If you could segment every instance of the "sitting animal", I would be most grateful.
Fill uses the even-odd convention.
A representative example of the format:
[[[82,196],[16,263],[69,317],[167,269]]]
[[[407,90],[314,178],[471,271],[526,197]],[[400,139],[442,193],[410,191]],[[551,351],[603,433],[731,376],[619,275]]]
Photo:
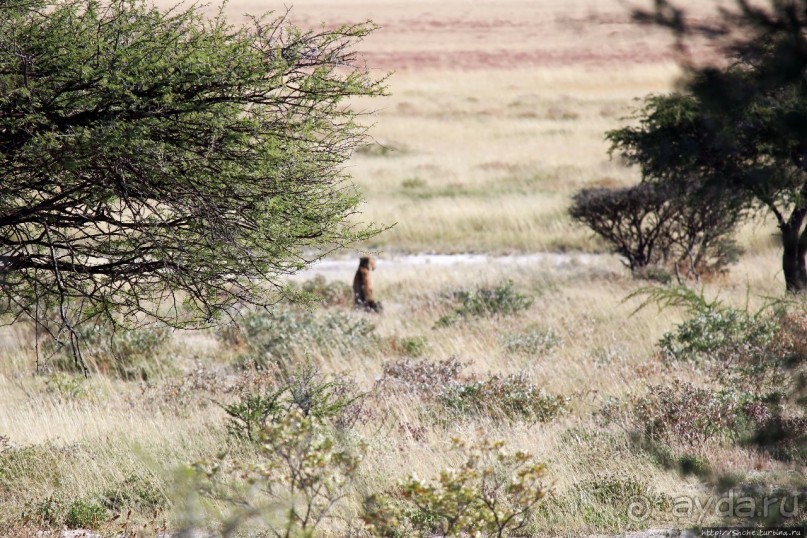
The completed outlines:
[[[374,300],[373,295],[371,272],[375,269],[376,263],[372,257],[361,257],[358,270],[355,275],[353,283],[354,300],[355,308],[379,312],[383,309],[381,303]]]

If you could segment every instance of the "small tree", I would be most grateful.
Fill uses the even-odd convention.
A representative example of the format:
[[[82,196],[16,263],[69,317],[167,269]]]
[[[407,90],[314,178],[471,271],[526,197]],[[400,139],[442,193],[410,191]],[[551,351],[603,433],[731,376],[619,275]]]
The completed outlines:
[[[673,223],[674,215],[671,207],[661,190],[648,185],[641,185],[633,187],[619,189],[599,188],[581,190],[574,197],[569,211],[572,218],[586,225],[610,243],[614,251],[625,259],[625,265],[633,271],[661,262],[668,255],[671,244],[670,229]]]
[[[725,54],[725,61],[716,65],[706,65],[683,57],[687,75],[680,93],[650,98],[641,113],[639,124],[608,133],[614,150],[641,167],[645,182],[684,184],[686,190],[693,190],[693,179],[701,187],[717,192],[735,208],[750,209],[751,213],[767,212],[775,218],[780,234],[783,254],[782,265],[788,292],[801,292],[807,290],[807,148],[807,84],[804,79],[807,63],[807,0],[771,0],[768,8],[738,0],[736,10],[724,10],[714,24],[689,21],[684,11],[665,0],[658,0],[654,12],[638,14],[638,19],[671,28],[679,38],[682,52],[687,50],[683,45],[692,40],[708,38]]]
[[[91,320],[127,325],[155,319],[174,327],[206,326],[234,304],[268,305],[277,299],[281,276],[301,270],[329,251],[369,236],[378,230],[349,223],[360,199],[341,166],[364,139],[364,129],[345,102],[349,97],[381,95],[385,89],[358,61],[352,47],[373,29],[369,23],[307,33],[287,23],[284,16],[254,18],[243,29],[229,25],[221,13],[208,20],[198,5],[162,11],[139,0],[34,0],[0,2],[0,268],[2,309],[14,318],[30,317],[54,336],[67,336],[77,353],[76,324]]]
[[[644,183],[635,186],[618,189],[599,188],[582,190],[575,195],[569,211],[572,218],[586,225],[607,241],[615,252],[624,258],[625,265],[633,271],[640,271],[649,266],[668,266],[683,278],[697,277],[701,274],[719,272],[736,259],[737,247],[731,237],[740,214],[730,209],[723,198],[700,193],[696,196],[683,194],[672,185]]]

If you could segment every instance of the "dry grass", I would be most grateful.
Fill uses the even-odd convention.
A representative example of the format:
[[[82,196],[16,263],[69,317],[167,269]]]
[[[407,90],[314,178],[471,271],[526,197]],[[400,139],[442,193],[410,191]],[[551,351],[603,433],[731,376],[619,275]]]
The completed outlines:
[[[547,392],[570,398],[569,411],[548,424],[480,417],[454,421],[435,420],[422,401],[401,392],[372,401],[372,417],[358,425],[355,434],[369,446],[358,487],[346,509],[355,516],[361,494],[388,490],[411,472],[428,477],[456,461],[448,447],[451,437],[472,439],[482,435],[504,439],[510,447],[528,450],[549,466],[547,481],[553,495],[535,525],[544,532],[577,534],[637,528],[625,515],[623,501],[596,505],[602,513],[581,518],[574,503],[581,491],[636,482],[654,492],[671,496],[708,494],[708,489],[661,466],[631,439],[629,421],[605,425],[595,416],[608,401],[624,401],[674,377],[698,382],[699,372],[682,369],[670,370],[657,359],[656,341],[682,317],[675,310],[657,314],[653,308],[631,315],[638,302],[624,299],[641,285],[607,257],[600,266],[588,264],[510,266],[493,261],[481,266],[410,267],[382,261],[375,276],[386,313],[379,317],[353,313],[354,318],[372,321],[381,340],[409,337],[425,338],[429,349],[422,360],[437,361],[457,358],[467,365],[463,374],[483,377],[523,372]],[[29,455],[28,471],[0,466],[0,478],[22,476],[4,488],[0,522],[12,524],[33,513],[49,499],[97,499],[125,483],[127,477],[149,477],[156,492],[172,498],[177,467],[201,459],[214,460],[219,452],[229,452],[229,458],[248,462],[253,455],[250,447],[226,437],[224,413],[211,400],[227,403],[236,396],[224,388],[236,382],[242,367],[237,351],[202,333],[190,338],[181,335],[166,356],[181,372],[144,383],[95,377],[86,382],[57,373],[34,376],[32,348],[8,338],[1,353],[14,360],[4,361],[0,386],[0,430],[17,450],[27,447],[42,450]],[[512,277],[517,289],[536,298],[529,310],[515,316],[472,319],[444,329],[434,326],[438,319],[452,308],[447,291],[497,283]],[[741,307],[747,301],[746,286],[754,290],[750,298],[753,307],[782,286],[758,267],[775,265],[775,252],[747,257],[726,281],[707,286],[705,293]],[[398,353],[383,346],[362,352],[310,349],[308,358],[327,372],[344,373],[368,390],[382,374],[383,363],[400,359]],[[694,451],[716,469],[765,482],[786,471],[784,464],[748,449],[713,442]],[[544,352],[521,354],[505,349],[502,337],[551,330],[560,344]],[[135,507],[134,521],[174,521],[183,504],[166,504],[156,514]],[[646,521],[647,526],[682,524],[663,511]],[[184,392],[176,386],[204,375],[213,376]],[[210,517],[215,518],[224,504],[210,506]],[[416,438],[405,432],[404,424],[421,432]],[[685,454],[691,448],[672,446],[674,453]],[[73,392],[70,382],[82,388]]]
[[[669,90],[677,72],[667,38],[629,24],[623,3],[616,0],[506,0],[502,2],[368,0],[296,1],[292,17],[305,24],[374,20],[383,27],[362,45],[369,63],[381,73],[392,70],[389,99],[359,105],[378,109],[371,132],[378,144],[356,154],[349,169],[366,198],[363,219],[397,225],[365,247],[385,251],[374,278],[386,313],[371,319],[380,338],[422,337],[429,343],[425,359],[439,361],[457,358],[467,364],[465,374],[481,376],[526,372],[535,384],[570,400],[568,413],[546,424],[485,418],[433,421],[421,402],[403,393],[375,400],[374,416],[354,432],[369,445],[358,489],[352,493],[348,514],[358,514],[360,493],[385,491],[404,475],[431,476],[456,460],[447,450],[450,437],[477,438],[480,434],[503,439],[513,448],[527,449],[548,464],[549,508],[540,514],[534,532],[549,535],[623,531],[632,527],[622,499],[599,501],[594,512],[582,513],[578,496],[602,484],[638,483],[667,496],[709,494],[703,484],[668,469],[632,440],[627,421],[604,425],[595,415],[610,399],[624,401],[674,377],[697,382],[697,371],[666,369],[657,357],[656,341],[681,318],[680,312],[648,309],[632,316],[636,303],[624,299],[643,284],[630,278],[615,259],[605,256],[584,262],[411,266],[384,259],[394,252],[469,252],[602,251],[590,234],[569,222],[565,210],[570,196],[583,185],[625,185],[637,180],[636,173],[609,159],[603,133],[620,125],[642,95]],[[0,433],[10,444],[0,456],[0,528],[20,533],[43,526],[41,512],[48,500],[96,499],[125,484],[128,477],[151,480],[152,492],[166,501],[153,512],[136,506],[131,520],[155,530],[164,519],[174,522],[183,509],[174,490],[176,468],[229,450],[230,458],[252,461],[254,450],[227,437],[224,414],[216,402],[230,402],[242,365],[235,350],[206,333],[178,334],[159,359],[175,368],[150,381],[124,381],[98,376],[86,381],[54,372],[35,375],[31,333],[18,326],[0,333]],[[742,230],[741,241],[748,251],[729,276],[707,284],[705,293],[738,306],[763,304],[765,296],[779,296],[784,286],[768,223],[756,223]],[[446,297],[451,290],[498,284],[508,277],[536,302],[517,316],[475,319],[445,328],[434,324],[453,307]],[[752,450],[717,443],[692,450],[722,472],[735,472],[764,484],[786,474],[793,483],[803,485],[803,474],[789,473],[785,465]],[[309,358],[326,372],[345,373],[368,391],[382,372],[384,362],[401,358],[383,346],[366,353],[312,350]],[[556,333],[561,344],[547,352],[522,355],[506,350],[500,338],[538,330]],[[281,6],[231,1],[226,9],[233,15]],[[662,510],[642,525],[687,525]],[[328,276],[350,283],[353,268]],[[400,428],[406,424],[423,428],[417,439]],[[24,457],[9,467],[8,454],[22,451]],[[210,517],[217,518],[221,503],[210,506]],[[107,530],[119,529],[120,521],[104,524]]]

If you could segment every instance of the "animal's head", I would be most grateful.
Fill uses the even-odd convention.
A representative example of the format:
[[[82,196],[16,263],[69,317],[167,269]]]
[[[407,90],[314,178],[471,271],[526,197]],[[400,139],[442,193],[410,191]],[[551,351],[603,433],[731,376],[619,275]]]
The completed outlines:
[[[375,260],[371,257],[361,257],[360,260],[360,267],[366,268],[370,270],[374,270],[376,266],[376,264]]]

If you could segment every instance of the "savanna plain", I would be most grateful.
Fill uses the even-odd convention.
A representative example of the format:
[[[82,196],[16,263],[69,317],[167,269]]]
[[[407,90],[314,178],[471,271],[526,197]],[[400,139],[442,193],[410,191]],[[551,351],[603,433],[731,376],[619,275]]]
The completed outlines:
[[[34,349],[34,330],[21,324],[3,329],[0,347],[0,535],[58,535],[64,528],[92,528],[100,535],[154,535],[186,528],[248,536],[268,536],[292,504],[309,502],[323,519],[309,529],[315,536],[364,536],[394,520],[400,536],[439,535],[446,524],[440,514],[489,491],[501,491],[499,513],[516,515],[502,535],[596,535],[720,524],[805,523],[807,480],[799,445],[786,455],[743,441],[753,410],[708,363],[673,359],[687,342],[678,326],[690,317],[685,307],[637,309],[648,296],[634,294],[651,283],[634,278],[594,235],[567,215],[571,197],[582,187],[632,185],[640,174],[609,154],[604,132],[628,124],[642,97],[671,90],[680,72],[667,34],[632,22],[629,5],[613,0],[400,1],[299,1],[288,16],[303,27],[373,20],[380,27],[360,44],[363,58],[380,77],[388,74],[389,96],[353,103],[365,111],[372,141],[357,152],[347,168],[365,199],[358,220],[391,226],[355,252],[343,252],[323,266],[294,277],[293,285],[315,297],[308,307],[279,304],[274,312],[245,314],[240,327],[183,333],[151,328],[123,335],[88,334],[88,355],[97,367],[89,379],[72,370],[68,355]],[[785,290],[774,225],[755,219],[738,233],[743,255],[727,273],[691,284],[692,302],[710,303],[724,333],[763,322],[751,315]],[[360,254],[378,257],[373,287],[385,310],[380,314],[354,311],[350,286]],[[319,476],[325,488],[315,495],[304,488],[295,496],[266,485],[296,468]],[[791,313],[776,336],[803,345],[805,318]],[[233,0],[224,9],[234,19],[283,5]],[[331,424],[326,438],[305,437],[305,420],[310,412]],[[253,442],[262,427],[274,431],[271,443]],[[739,497],[759,504],[752,513],[736,509]],[[267,451],[289,454],[282,464],[267,458]]]

